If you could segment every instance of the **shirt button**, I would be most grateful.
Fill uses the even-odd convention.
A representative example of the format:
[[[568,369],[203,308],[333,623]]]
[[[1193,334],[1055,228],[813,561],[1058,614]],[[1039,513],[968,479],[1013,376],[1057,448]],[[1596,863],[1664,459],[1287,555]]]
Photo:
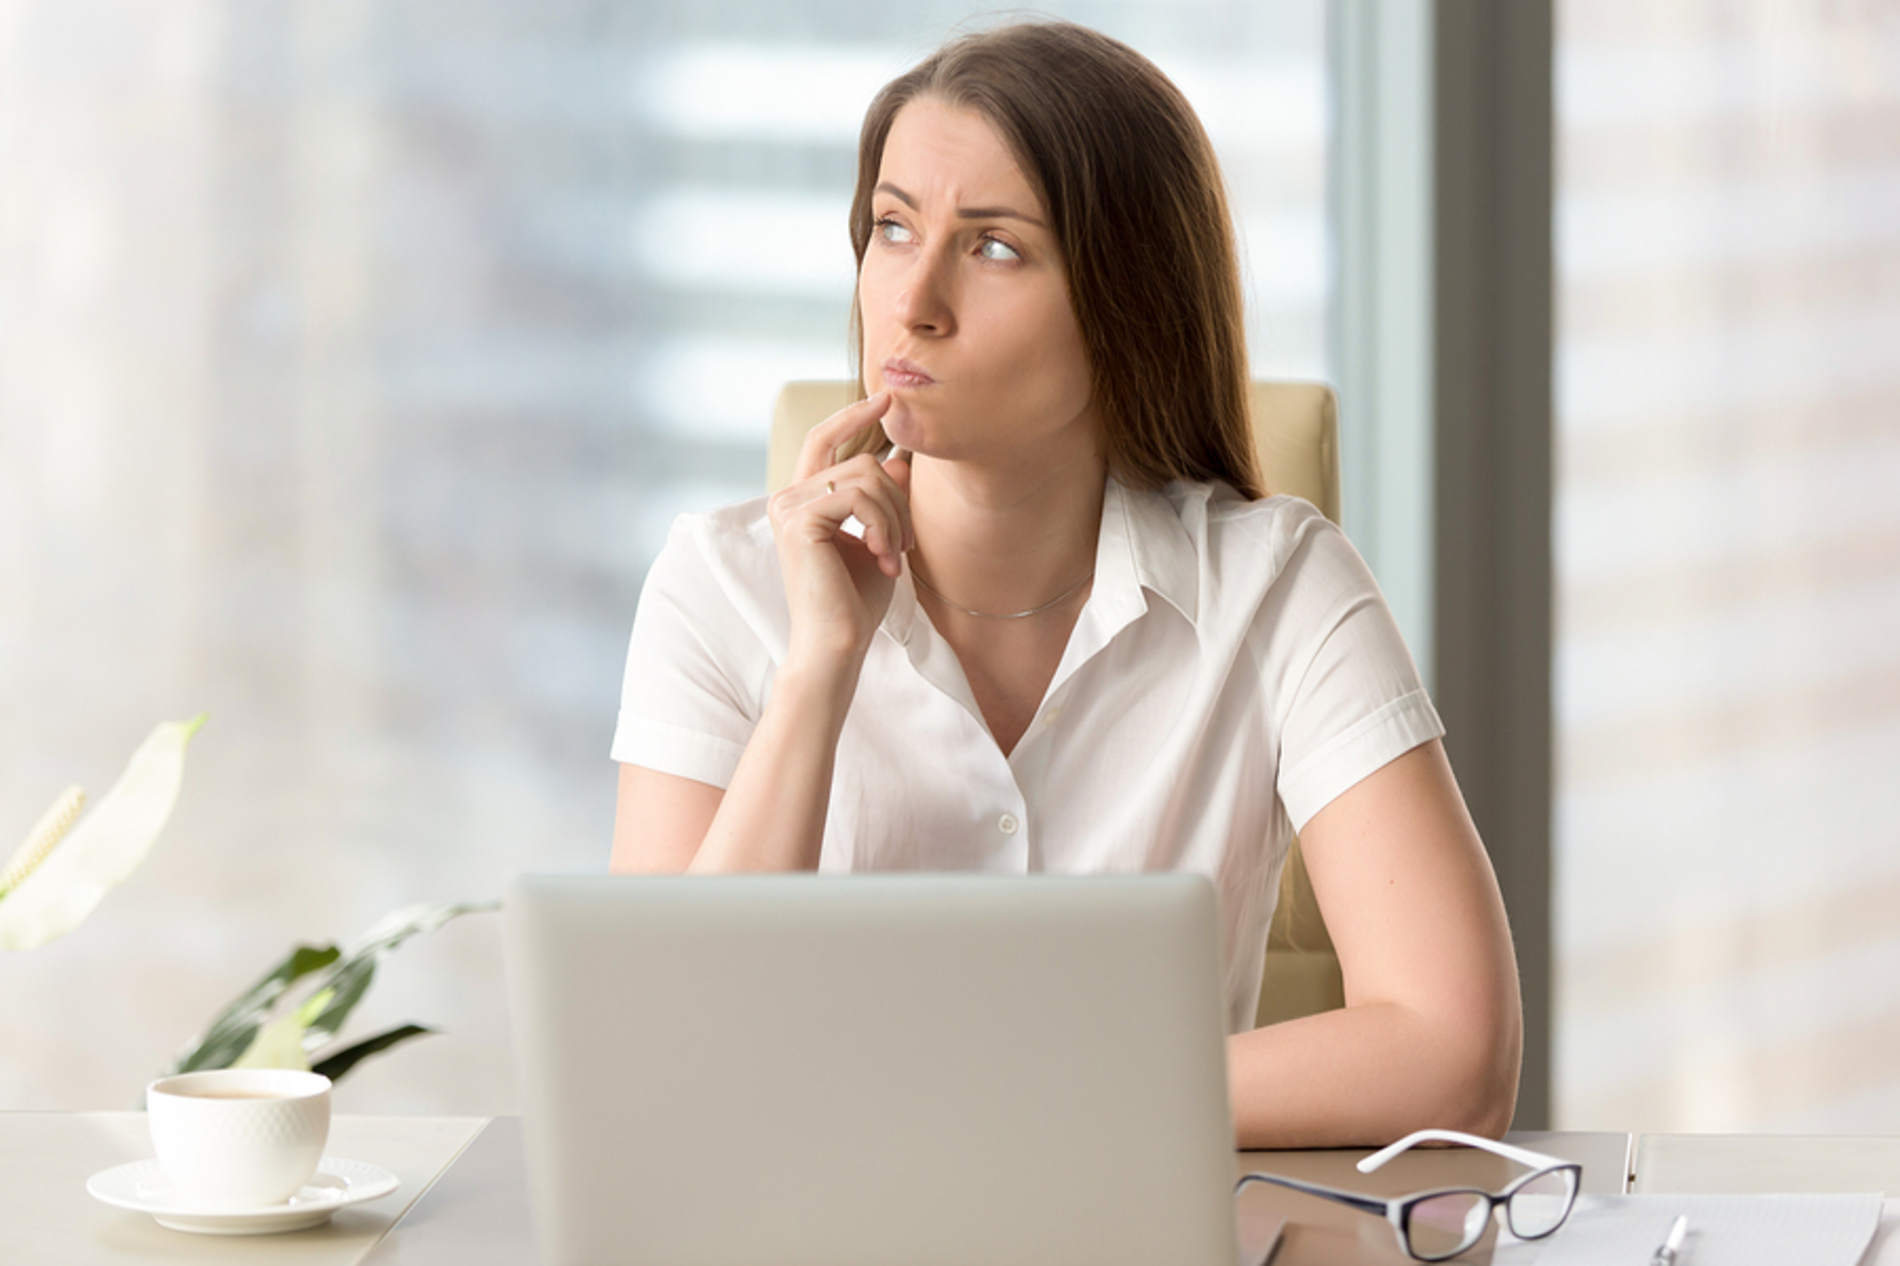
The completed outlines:
[[[1019,829],[1020,823],[1017,817],[1012,814],[1005,813],[998,819],[997,826],[1000,832],[1006,835],[1014,835]]]
[[[1044,725],[1054,725],[1061,714],[1061,708],[1053,707],[1045,711],[1042,718]]]

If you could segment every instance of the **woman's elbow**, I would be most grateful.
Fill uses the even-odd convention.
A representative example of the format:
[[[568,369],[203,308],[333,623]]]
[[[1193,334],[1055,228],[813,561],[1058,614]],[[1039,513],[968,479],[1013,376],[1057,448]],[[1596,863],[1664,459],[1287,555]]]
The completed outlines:
[[[1478,1079],[1467,1097],[1461,1123],[1451,1127],[1472,1134],[1494,1139],[1500,1138],[1510,1129],[1515,1112],[1518,1070],[1515,1064],[1507,1069],[1499,1068]]]
[[[1442,1126],[1496,1139],[1509,1130],[1514,1116],[1522,1058],[1523,1038],[1521,1008],[1515,993],[1488,1018],[1459,1021],[1454,1040],[1459,1048],[1453,1060]]]

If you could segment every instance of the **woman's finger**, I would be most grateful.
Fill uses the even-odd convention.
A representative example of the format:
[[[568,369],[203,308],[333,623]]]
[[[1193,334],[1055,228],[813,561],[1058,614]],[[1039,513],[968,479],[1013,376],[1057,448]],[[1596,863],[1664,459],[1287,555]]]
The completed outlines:
[[[802,528],[798,535],[814,542],[826,540],[841,530],[861,538],[864,523],[885,520],[890,497],[874,484],[867,488],[861,471],[848,464],[823,471],[818,477],[790,484],[772,496],[769,505],[775,523],[786,526],[797,524]],[[860,517],[854,531],[845,527],[853,517]]]
[[[853,473],[835,484],[836,493],[819,495],[831,504],[821,508],[821,512],[835,513],[840,505],[847,510],[846,517],[839,521],[838,531],[856,538],[874,555],[895,560],[908,546],[909,535],[907,502],[901,489],[881,471],[874,468],[874,473],[867,475]]]
[[[894,445],[888,455],[880,461],[880,468],[892,484],[901,499],[904,531],[902,548],[906,553],[915,548],[915,537],[908,510],[908,500],[912,470],[910,451]]]
[[[901,568],[900,557],[911,541],[907,496],[902,486],[868,453],[825,471],[818,477],[787,487],[773,498],[775,525],[813,544],[835,540],[839,534],[851,536],[879,561],[880,568],[893,577]]]
[[[862,538],[869,549],[891,563],[885,570],[894,576],[898,557],[911,547],[912,540],[907,489],[884,463],[866,453],[836,469],[858,486],[877,513],[868,515],[861,508],[855,511],[865,530]]]
[[[882,391],[864,400],[847,406],[812,428],[802,444],[794,469],[793,480],[806,480],[833,465],[832,454],[840,445],[878,421],[889,408],[891,399],[889,391]]]

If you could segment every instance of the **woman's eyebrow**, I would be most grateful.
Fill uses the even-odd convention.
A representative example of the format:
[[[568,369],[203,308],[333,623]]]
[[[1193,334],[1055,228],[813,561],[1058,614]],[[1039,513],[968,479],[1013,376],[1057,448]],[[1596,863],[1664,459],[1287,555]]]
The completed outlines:
[[[958,209],[957,214],[962,219],[982,219],[1011,218],[1020,220],[1039,227],[1048,228],[1040,218],[1006,207],[964,207]],[[916,200],[900,188],[888,182],[880,182],[875,188],[876,192],[886,193],[902,202],[913,210],[919,209]]]

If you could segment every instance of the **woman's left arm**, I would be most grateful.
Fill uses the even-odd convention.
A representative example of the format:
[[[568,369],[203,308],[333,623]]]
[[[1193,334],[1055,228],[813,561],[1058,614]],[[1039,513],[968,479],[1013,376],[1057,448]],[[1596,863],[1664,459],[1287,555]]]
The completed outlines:
[[[1440,743],[1434,739],[1393,760],[1325,805],[1300,832],[1301,849],[1344,975],[1345,1007],[1230,1037],[1229,1076],[1239,1146],[1290,1148],[1385,1144],[1419,1127],[1446,1127],[1497,1137],[1508,1128],[1513,1113],[1522,1047],[1521,1003],[1513,948],[1498,885]]]

